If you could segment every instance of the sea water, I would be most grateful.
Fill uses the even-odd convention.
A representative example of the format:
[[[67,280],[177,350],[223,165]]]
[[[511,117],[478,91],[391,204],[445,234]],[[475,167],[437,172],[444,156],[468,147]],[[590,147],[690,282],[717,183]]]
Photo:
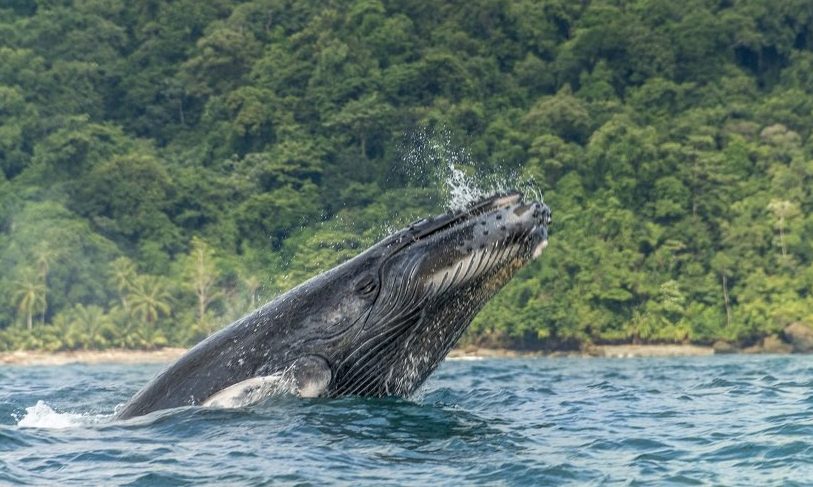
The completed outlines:
[[[0,484],[48,485],[324,485],[772,485],[813,485],[813,356],[716,356],[708,357],[615,359],[573,358],[503,359],[445,362],[414,398],[384,398],[303,399],[282,395],[245,409],[189,407],[155,413],[124,422],[113,419],[114,410],[161,368],[155,365],[75,365],[55,367],[0,366]]]

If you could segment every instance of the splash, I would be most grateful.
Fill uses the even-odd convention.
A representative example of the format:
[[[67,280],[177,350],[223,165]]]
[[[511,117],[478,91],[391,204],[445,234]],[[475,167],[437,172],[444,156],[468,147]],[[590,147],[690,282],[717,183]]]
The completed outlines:
[[[421,131],[407,135],[407,141],[402,147],[404,167],[409,178],[416,184],[426,186],[438,185],[442,205],[451,210],[460,210],[472,203],[492,194],[518,190],[533,200],[542,202],[542,192],[533,179],[524,175],[516,169],[507,169],[498,164],[484,164],[474,160],[469,150],[458,145],[454,141],[450,131],[443,129],[433,131]]]
[[[467,355],[465,356],[446,357],[445,360],[450,361],[479,361],[484,360],[484,357],[475,355],[469,356]]]
[[[462,170],[458,169],[453,161],[447,161],[447,166],[448,174],[443,181],[447,189],[448,195],[447,205],[452,209],[463,209],[469,204],[482,198],[485,196],[485,192],[476,185],[474,181],[465,174]]]
[[[75,413],[60,413],[55,411],[43,401],[39,400],[35,405],[27,408],[23,417],[18,419],[17,426],[25,428],[61,429],[81,426],[85,424],[87,417],[81,414]]]

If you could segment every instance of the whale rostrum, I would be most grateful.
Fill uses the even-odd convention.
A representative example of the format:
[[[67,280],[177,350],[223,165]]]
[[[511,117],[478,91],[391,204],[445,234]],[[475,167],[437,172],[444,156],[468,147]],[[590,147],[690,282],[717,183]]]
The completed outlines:
[[[119,418],[128,418],[178,406],[199,405],[231,407],[249,405],[280,391],[312,397],[409,395],[416,390],[442,361],[481,308],[522,266],[540,254],[547,244],[551,212],[545,204],[524,201],[520,193],[499,194],[470,204],[468,208],[417,221],[385,238],[357,256],[297,286],[200,342],[141,389],[120,411]]]

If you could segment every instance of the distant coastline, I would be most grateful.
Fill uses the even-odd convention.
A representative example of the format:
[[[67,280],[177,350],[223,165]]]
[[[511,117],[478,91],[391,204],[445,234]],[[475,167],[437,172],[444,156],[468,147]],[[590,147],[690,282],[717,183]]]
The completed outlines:
[[[714,355],[715,351],[713,347],[685,344],[650,344],[638,345],[631,344],[627,345],[605,345],[593,346],[578,350],[545,351],[517,350],[502,348],[491,348],[469,347],[455,349],[449,354],[449,358],[503,358],[536,356],[555,357],[604,357],[615,358],[648,357],[693,356],[703,356]]]
[[[7,352],[0,352],[0,366],[7,365],[53,366],[71,364],[99,364],[103,363],[120,364],[134,364],[169,363],[182,355],[187,349],[171,347],[154,350],[140,350],[118,349],[94,350],[61,351],[53,352],[30,350]]]
[[[470,359],[532,357],[575,357],[618,358],[704,356],[734,353],[754,354],[765,353],[781,354],[792,353],[791,348],[769,349],[760,347],[734,348],[722,350],[717,347],[686,344],[624,344],[620,345],[595,345],[576,351],[548,351],[518,350],[503,348],[485,348],[469,346],[455,349],[450,352],[448,359]],[[154,350],[138,350],[120,349],[61,351],[56,352],[36,351],[24,351],[0,352],[0,365],[29,366],[53,366],[71,364],[153,364],[168,363],[180,357],[187,349],[171,347]]]

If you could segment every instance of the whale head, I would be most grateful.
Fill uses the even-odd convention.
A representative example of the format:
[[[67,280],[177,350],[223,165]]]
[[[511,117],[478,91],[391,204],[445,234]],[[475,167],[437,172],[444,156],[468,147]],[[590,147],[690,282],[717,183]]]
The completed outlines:
[[[465,209],[418,221],[385,239],[359,257],[355,290],[368,296],[369,304],[342,353],[335,356],[332,362],[333,379],[329,395],[408,395],[418,388],[449,352],[480,309],[529,261],[539,256],[547,244],[551,213],[547,206],[538,202],[525,202],[521,193],[511,193],[490,197],[472,204]]]

